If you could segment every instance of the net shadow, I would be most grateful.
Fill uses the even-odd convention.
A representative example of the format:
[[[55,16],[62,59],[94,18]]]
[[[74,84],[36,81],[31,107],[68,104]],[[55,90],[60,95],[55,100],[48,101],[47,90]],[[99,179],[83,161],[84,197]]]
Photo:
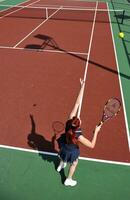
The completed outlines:
[[[0,16],[0,17],[9,18],[17,18],[30,19],[53,20],[71,21],[76,22],[90,22],[92,23],[94,19],[95,9],[71,9],[72,8],[69,9],[61,8],[60,11],[53,15],[53,14],[58,8],[38,7],[34,7],[30,6],[31,7],[22,6],[18,6],[12,7],[8,5],[4,6],[5,5],[0,5],[0,11],[1,9]],[[107,10],[99,9],[98,11],[97,9],[96,19],[96,23],[110,23],[108,13],[110,13],[111,19],[111,23],[117,23],[122,22],[122,17],[123,17],[122,11],[117,10],[116,12],[115,12],[111,10]],[[121,19],[120,22],[119,19],[120,19]]]

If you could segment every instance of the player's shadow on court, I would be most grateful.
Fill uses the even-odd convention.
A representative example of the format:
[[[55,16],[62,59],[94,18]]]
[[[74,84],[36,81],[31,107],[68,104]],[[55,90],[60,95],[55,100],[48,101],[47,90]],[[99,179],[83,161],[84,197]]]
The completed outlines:
[[[60,51],[61,53],[65,53],[69,55],[82,60],[86,62],[87,59],[85,54],[81,56],[81,55],[78,54],[78,51],[77,53],[73,53],[65,50],[65,49],[59,47],[59,46],[53,38],[47,35],[38,34],[33,37],[40,39],[42,41],[41,44],[29,44],[25,46],[25,49],[31,50],[35,50],[40,52],[41,51],[47,50]]]
[[[56,149],[55,148],[55,139],[56,138],[52,137],[51,141],[46,140],[44,136],[43,135],[36,132],[36,123],[35,123],[33,115],[30,114],[31,126],[31,131],[28,135],[27,140],[28,145],[33,149],[38,151],[39,153],[39,157],[40,155],[42,159],[49,162],[54,164],[55,170],[56,170],[59,163],[59,160],[57,156],[47,155],[49,154],[44,152],[49,152],[58,153]],[[64,170],[61,170],[60,174],[61,178],[61,182],[64,183],[65,178],[66,179],[65,175]]]
[[[43,135],[36,132],[36,126],[33,115],[30,114],[31,126],[31,131],[28,135],[28,145],[32,148],[38,150],[40,152],[46,151],[47,152],[52,152],[57,153],[57,151],[55,150],[53,138],[52,137],[52,141],[50,141],[46,140],[44,136]]]

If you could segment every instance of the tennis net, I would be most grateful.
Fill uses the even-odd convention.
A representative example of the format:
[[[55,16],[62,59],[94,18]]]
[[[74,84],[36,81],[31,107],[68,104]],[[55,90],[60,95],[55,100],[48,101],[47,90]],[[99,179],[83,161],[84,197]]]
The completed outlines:
[[[118,23],[123,23],[125,12],[124,10],[116,10],[100,9],[86,8],[58,7],[54,7],[48,6],[50,7],[31,6],[18,6],[4,5],[0,5],[0,18],[9,17],[22,18],[41,19],[59,20],[78,21],[88,22],[92,22],[94,19],[95,11],[96,13],[96,22],[106,22],[111,23],[109,22]]]

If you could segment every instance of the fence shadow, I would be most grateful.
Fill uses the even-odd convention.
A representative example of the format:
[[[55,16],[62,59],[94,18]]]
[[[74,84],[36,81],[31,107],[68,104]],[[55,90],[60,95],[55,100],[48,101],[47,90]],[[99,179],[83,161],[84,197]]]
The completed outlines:
[[[130,67],[130,61],[129,52],[127,51],[129,51],[127,47],[126,41],[123,39],[122,40],[123,44],[126,55],[129,65]],[[115,3],[113,0],[111,0],[111,4],[114,10],[115,8],[116,10]],[[125,14],[124,17],[124,21],[127,20],[129,20],[130,18],[130,16],[129,16]],[[122,29],[120,24],[118,23],[118,27],[120,32],[122,32]],[[129,2],[130,4],[130,1],[128,1]],[[116,21],[118,22],[118,20]],[[123,4],[124,6],[124,3]],[[123,21],[123,23],[124,23],[124,22]],[[125,30],[124,29],[124,31],[125,31]],[[127,42],[128,42],[128,41],[127,40]]]

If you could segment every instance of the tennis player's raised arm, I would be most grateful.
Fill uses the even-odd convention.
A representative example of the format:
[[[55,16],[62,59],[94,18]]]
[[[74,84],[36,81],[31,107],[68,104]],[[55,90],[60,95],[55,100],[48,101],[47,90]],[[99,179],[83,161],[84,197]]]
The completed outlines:
[[[82,144],[90,148],[94,148],[96,143],[98,134],[101,128],[101,124],[100,126],[97,126],[94,131],[94,135],[92,141],[88,140],[87,138],[82,135],[79,136],[78,141]]]
[[[81,87],[77,98],[74,106],[70,114],[69,119],[71,119],[75,116],[76,116],[80,119],[80,116],[77,116],[78,114],[78,110],[80,106],[80,105],[82,102],[84,87],[84,83],[85,85],[84,81],[81,81]]]

